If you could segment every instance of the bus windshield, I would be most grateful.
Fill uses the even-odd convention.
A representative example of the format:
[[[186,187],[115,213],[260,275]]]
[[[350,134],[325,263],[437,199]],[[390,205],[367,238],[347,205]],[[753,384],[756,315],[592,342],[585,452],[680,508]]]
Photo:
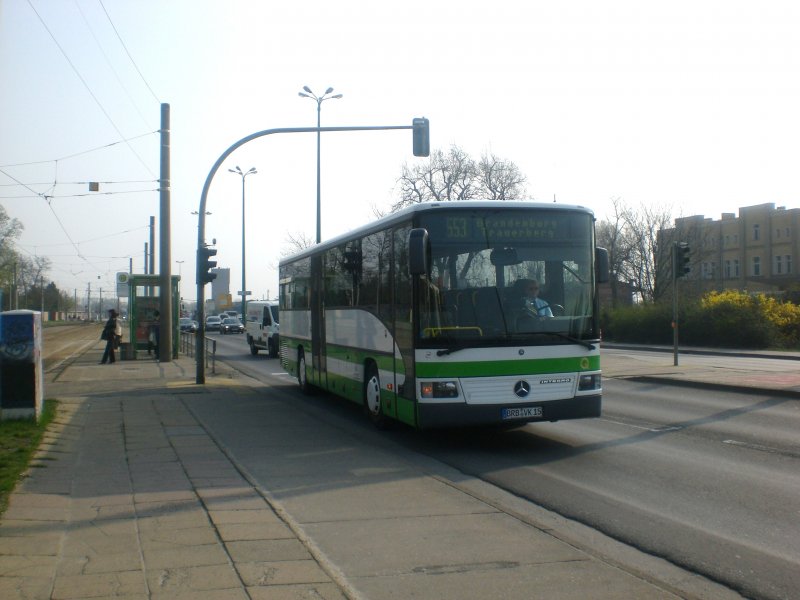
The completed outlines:
[[[461,345],[538,344],[586,343],[600,337],[595,313],[593,216],[587,213],[554,209],[520,210],[476,209],[441,211],[421,215],[419,225],[428,231],[431,247],[430,276],[421,276],[417,288],[418,314],[417,341],[419,347],[457,347]]]

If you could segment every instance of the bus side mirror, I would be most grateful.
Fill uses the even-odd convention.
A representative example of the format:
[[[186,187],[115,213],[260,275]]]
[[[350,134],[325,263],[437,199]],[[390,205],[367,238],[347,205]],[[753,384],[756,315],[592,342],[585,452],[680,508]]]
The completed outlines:
[[[427,275],[430,256],[430,244],[427,230],[423,228],[418,228],[410,231],[409,238],[409,271],[411,275]]]
[[[595,277],[597,283],[605,283],[609,282],[609,258],[607,249],[599,247],[595,247],[595,258],[596,262],[595,269]]]

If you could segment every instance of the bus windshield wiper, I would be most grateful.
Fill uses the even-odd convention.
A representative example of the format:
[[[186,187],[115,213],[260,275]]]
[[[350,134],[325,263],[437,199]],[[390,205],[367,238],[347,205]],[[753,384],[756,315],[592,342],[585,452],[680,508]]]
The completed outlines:
[[[569,341],[583,346],[590,350],[594,350],[595,346],[591,343],[574,337],[564,333],[552,331],[535,331],[531,332],[526,332],[526,334],[549,335],[553,335]]]
[[[438,350],[436,353],[437,356],[441,356],[448,355],[453,353],[464,349],[469,346],[453,346],[455,347],[450,347],[443,349]]]

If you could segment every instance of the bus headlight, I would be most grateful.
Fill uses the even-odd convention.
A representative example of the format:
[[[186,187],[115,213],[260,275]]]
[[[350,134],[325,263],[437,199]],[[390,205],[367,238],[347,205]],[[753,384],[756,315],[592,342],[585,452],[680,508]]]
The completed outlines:
[[[435,382],[421,382],[420,387],[421,397],[426,398],[451,398],[458,397],[458,387],[455,381],[437,381]]]
[[[598,373],[594,374],[588,374],[580,375],[578,387],[579,392],[580,391],[597,390],[601,389],[601,375]]]

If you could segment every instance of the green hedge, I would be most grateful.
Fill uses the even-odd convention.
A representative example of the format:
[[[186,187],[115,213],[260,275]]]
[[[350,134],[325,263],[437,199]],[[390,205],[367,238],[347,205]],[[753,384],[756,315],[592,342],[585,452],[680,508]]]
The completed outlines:
[[[695,301],[682,298],[680,304],[680,343],[689,345],[713,347],[748,348],[798,348],[800,344],[800,307],[791,303],[782,303],[770,297],[734,291],[712,292]],[[672,327],[672,302],[613,308],[602,313],[603,338],[609,341],[658,344],[671,344],[673,340]]]

